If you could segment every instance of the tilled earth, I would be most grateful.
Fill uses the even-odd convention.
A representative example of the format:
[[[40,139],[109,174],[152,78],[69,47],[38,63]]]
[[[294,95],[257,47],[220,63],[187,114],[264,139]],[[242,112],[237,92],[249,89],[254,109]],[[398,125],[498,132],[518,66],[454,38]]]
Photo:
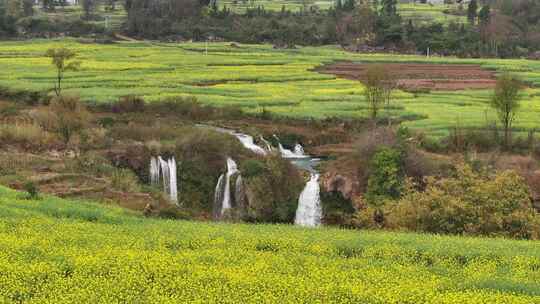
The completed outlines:
[[[397,79],[398,88],[406,90],[447,90],[486,89],[492,89],[495,85],[495,72],[484,69],[479,65],[461,64],[420,64],[398,63],[386,63],[382,65],[390,71],[391,75]],[[333,74],[339,77],[354,80],[361,80],[365,78],[367,69],[372,63],[338,63],[319,67],[318,71],[325,74]]]

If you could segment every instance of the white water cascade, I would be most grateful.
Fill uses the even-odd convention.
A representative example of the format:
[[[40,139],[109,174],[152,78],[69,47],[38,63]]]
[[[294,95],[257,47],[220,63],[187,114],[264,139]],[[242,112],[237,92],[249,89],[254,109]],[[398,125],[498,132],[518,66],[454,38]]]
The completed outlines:
[[[225,176],[225,186],[223,194],[222,202],[221,207],[221,214],[222,216],[225,212],[225,211],[231,208],[231,188],[230,183],[231,177],[235,174],[239,173],[236,162],[231,158],[227,158],[227,172]],[[218,184],[219,186],[219,182],[218,180]]]
[[[254,153],[262,155],[266,155],[267,151],[254,143],[254,139],[252,136],[235,132],[235,133],[231,134],[233,135],[248,149],[254,152]]]
[[[150,181],[151,185],[156,185],[159,183],[160,171],[160,165],[158,159],[154,157],[152,157],[150,163]]]
[[[274,137],[278,140],[278,144],[279,150],[283,158],[291,159],[298,158],[309,158],[310,156],[305,154],[304,150],[302,146],[303,145],[297,144],[295,146],[294,151],[284,148],[280,142],[279,143],[279,139],[275,134]]]
[[[156,157],[152,157],[150,161],[150,181],[152,185],[158,185],[161,179],[163,186],[163,191],[167,194],[169,198],[173,203],[178,204],[177,168],[175,158],[173,157],[165,161],[161,156]]]
[[[319,174],[312,174],[309,182],[308,182],[300,195],[298,202],[298,207],[296,212],[295,221],[296,225],[311,227],[315,227],[321,225],[322,211],[320,197]]]

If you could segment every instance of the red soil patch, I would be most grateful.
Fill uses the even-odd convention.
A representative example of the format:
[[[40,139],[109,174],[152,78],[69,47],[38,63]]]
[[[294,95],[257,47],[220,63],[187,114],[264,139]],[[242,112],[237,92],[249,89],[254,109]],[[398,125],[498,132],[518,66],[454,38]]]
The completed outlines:
[[[406,90],[454,90],[477,89],[492,89],[495,85],[495,72],[483,69],[478,65],[437,64],[417,64],[395,63],[386,63],[382,65],[389,70],[393,76],[397,78],[399,88]],[[351,63],[338,63],[321,67],[316,71],[326,74],[332,74],[342,78],[361,81],[365,76],[367,69],[372,63],[363,64]]]

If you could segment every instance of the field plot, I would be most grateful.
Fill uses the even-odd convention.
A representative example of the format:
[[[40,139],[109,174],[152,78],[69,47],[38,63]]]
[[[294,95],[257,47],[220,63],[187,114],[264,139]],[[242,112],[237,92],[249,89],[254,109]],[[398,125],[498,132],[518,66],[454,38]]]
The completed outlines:
[[[496,81],[495,72],[491,70],[483,70],[480,65],[469,65],[419,64],[388,63],[383,66],[392,72],[392,76],[396,79],[398,87],[405,90],[429,90],[446,91],[477,89],[494,89]],[[339,63],[321,67],[317,70],[322,73],[329,74],[333,74],[343,78],[354,80],[364,80],[368,67],[372,64]]]
[[[326,64],[347,61],[358,63],[372,62],[418,64],[422,63],[472,65],[495,73],[506,70],[518,74],[530,84],[515,125],[516,131],[539,127],[538,120],[540,116],[540,61],[522,60],[461,59],[383,54],[351,54],[334,47],[310,47],[288,50],[275,50],[269,45],[231,45],[227,43],[204,44],[200,43],[172,44],[158,44],[146,42],[130,42],[107,45],[83,44],[70,40],[47,41],[38,40],[23,42],[3,42],[0,46],[0,86],[21,90],[48,90],[52,88],[54,71],[44,53],[47,48],[64,46],[76,50],[83,65],[78,72],[68,72],[64,85],[67,93],[80,94],[83,99],[92,102],[111,102],[124,95],[134,94],[143,96],[149,101],[178,96],[193,95],[206,104],[239,106],[248,112],[255,113],[265,110],[284,116],[304,118],[349,117],[367,117],[369,107],[364,100],[362,85],[357,81],[342,79],[334,75],[318,73],[314,69]],[[436,136],[447,134],[448,129],[458,124],[466,128],[483,128],[487,120],[495,120],[495,114],[489,107],[487,102],[491,94],[490,90],[471,90],[433,91],[426,93],[410,93],[398,90],[394,95],[392,107],[383,114],[406,120],[409,127],[425,129],[428,134]]]
[[[145,219],[131,215],[120,209],[47,197],[34,201],[24,199],[24,194],[0,187],[0,302],[9,303],[320,303],[540,303],[540,250],[537,242],[360,231],[350,231],[323,228],[310,230],[286,225],[249,225],[187,222]]]

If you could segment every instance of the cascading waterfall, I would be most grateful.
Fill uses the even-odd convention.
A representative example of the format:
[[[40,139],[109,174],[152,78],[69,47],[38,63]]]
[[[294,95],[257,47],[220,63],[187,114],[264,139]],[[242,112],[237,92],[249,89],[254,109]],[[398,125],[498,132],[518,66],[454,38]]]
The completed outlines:
[[[262,148],[254,143],[254,138],[251,136],[245,134],[237,133],[233,133],[233,134],[244,146],[245,147],[250,150],[257,154],[263,155],[267,155],[267,151]]]
[[[298,156],[306,156],[305,153],[303,146],[299,144],[296,144],[294,150],[294,154]]]
[[[306,155],[302,146],[303,145],[297,144],[296,144],[293,152],[289,149],[284,148],[280,142],[279,143],[279,139],[275,134],[274,137],[278,140],[278,144],[279,150],[283,158],[293,159],[294,158],[309,158],[309,155]]]
[[[170,192],[169,188],[170,186],[170,176],[169,163],[166,161],[160,156],[158,158],[160,165],[161,169],[160,171],[162,175],[163,185],[163,191],[167,194],[171,193]]]
[[[225,174],[221,174],[216,185],[214,195],[214,218],[218,219],[221,215],[224,196],[224,192]]]
[[[170,184],[169,189],[169,193],[171,201],[178,205],[178,199],[177,178],[177,167],[176,162],[174,157],[173,157],[168,160],[169,174],[169,178]]]
[[[311,227],[315,227],[321,225],[322,211],[320,197],[319,174],[312,174],[310,179],[300,195],[298,202],[298,207],[296,212],[295,221],[296,225]]]
[[[160,156],[156,157],[158,158],[152,157],[150,161],[150,181],[152,185],[158,185],[161,178],[163,186],[163,190],[169,197],[169,198],[173,203],[178,204],[178,197],[177,174],[177,169],[176,162],[174,157],[172,157],[166,161]]]
[[[214,200],[215,198],[215,208],[220,210],[219,214],[216,214],[218,217],[224,214],[227,210],[233,208],[231,203],[232,199],[231,186],[231,178],[236,174],[240,174],[236,163],[230,156],[227,160],[227,170],[226,174],[222,174],[219,179],[215,189]],[[236,185],[238,185],[238,180]]]
[[[160,171],[160,165],[158,159],[154,157],[152,157],[150,163],[150,181],[151,185],[156,185],[159,183]]]

